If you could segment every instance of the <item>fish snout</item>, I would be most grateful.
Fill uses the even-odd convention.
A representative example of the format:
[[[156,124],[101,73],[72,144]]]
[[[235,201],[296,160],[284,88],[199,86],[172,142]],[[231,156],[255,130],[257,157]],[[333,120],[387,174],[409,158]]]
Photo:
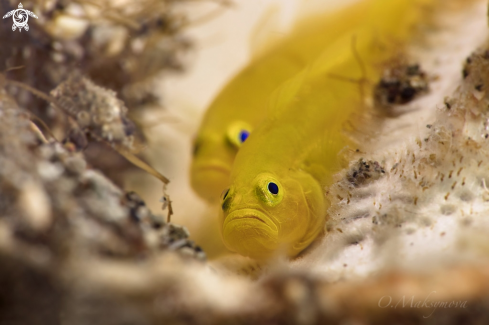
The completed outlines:
[[[254,209],[240,209],[232,212],[225,216],[223,221],[222,228],[223,241],[228,248],[242,255],[257,259],[263,259],[267,258],[274,253],[280,244],[279,235],[279,228],[271,218],[264,212]]]

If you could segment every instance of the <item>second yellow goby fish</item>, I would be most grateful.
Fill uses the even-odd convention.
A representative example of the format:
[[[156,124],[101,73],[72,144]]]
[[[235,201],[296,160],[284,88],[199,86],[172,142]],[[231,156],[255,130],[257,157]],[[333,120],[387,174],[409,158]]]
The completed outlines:
[[[323,189],[332,183],[332,175],[338,171],[338,153],[348,145],[343,129],[352,112],[362,105],[358,83],[348,81],[366,76],[368,80],[378,80],[381,76],[381,63],[399,54],[398,49],[413,36],[413,27],[423,19],[426,6],[435,0],[373,0],[373,4],[365,14],[367,18],[360,26],[343,35],[335,42],[326,48],[318,58],[274,92],[269,103],[269,113],[265,120],[256,128],[238,152],[231,173],[231,186],[222,195],[220,220],[223,240],[228,248],[242,255],[258,259],[264,259],[281,252],[291,257],[296,255],[311,243],[323,229],[328,205]],[[371,93],[371,87],[365,82],[364,91]],[[254,95],[252,90],[245,88],[241,91]],[[363,69],[359,62],[359,57],[363,63]],[[353,39],[356,45],[352,49]]]

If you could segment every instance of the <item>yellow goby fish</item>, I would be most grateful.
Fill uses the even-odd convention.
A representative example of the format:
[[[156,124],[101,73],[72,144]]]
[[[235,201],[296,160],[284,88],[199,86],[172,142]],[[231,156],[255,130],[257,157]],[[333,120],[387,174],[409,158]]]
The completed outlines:
[[[264,108],[272,92],[283,82],[297,73],[321,53],[325,46],[329,44],[346,32],[350,31],[361,24],[365,19],[365,13],[372,4],[372,0],[358,2],[348,7],[338,11],[311,17],[301,22],[296,29],[271,49],[258,57],[232,79],[212,102],[204,117],[194,143],[193,158],[191,169],[191,185],[198,195],[210,202],[217,202],[222,191],[229,186],[231,169],[237,152],[239,148],[249,135],[252,129],[258,125],[266,116]]]
[[[269,105],[270,114],[253,132],[237,154],[231,173],[231,187],[222,195],[222,210],[220,216],[222,236],[226,247],[243,255],[258,259],[265,259],[281,251],[290,256],[295,256],[311,243],[323,228],[328,205],[323,188],[331,184],[333,174],[339,170],[337,153],[349,144],[342,132],[345,124],[352,112],[361,105],[358,85],[334,76],[342,76],[354,80],[366,75],[369,80],[378,80],[381,75],[380,63],[398,54],[398,48],[412,37],[414,25],[424,17],[425,5],[434,1],[404,0],[373,0],[373,6],[365,14],[368,18],[361,26],[347,33],[325,49],[318,58],[297,75],[289,80],[272,95]],[[357,58],[364,62],[363,74]],[[371,86],[366,85],[364,89],[371,94]],[[352,50],[352,40],[356,40],[355,51]],[[241,90],[252,93],[252,89]]]

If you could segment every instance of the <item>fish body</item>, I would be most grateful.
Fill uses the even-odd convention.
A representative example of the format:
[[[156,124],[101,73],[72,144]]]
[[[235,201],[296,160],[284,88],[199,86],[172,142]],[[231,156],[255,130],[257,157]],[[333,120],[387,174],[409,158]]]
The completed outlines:
[[[242,255],[258,259],[266,259],[275,254],[282,252],[291,257],[296,255],[311,243],[323,229],[328,203],[323,189],[331,184],[333,174],[339,171],[338,153],[349,144],[347,138],[343,135],[344,127],[350,116],[362,103],[358,83],[350,81],[365,77],[369,80],[378,80],[381,75],[381,63],[399,54],[399,49],[412,37],[414,25],[423,19],[426,5],[433,1],[393,0],[372,0],[370,9],[365,14],[367,18],[361,25],[345,33],[333,43],[326,47],[320,55],[298,74],[287,81],[272,94],[269,104],[269,114],[254,130],[237,154],[231,172],[231,186],[222,196],[220,222],[223,241],[228,248]],[[364,83],[364,92],[371,93],[371,85]]]
[[[193,156],[190,174],[191,184],[197,194],[209,202],[218,202],[221,192],[229,186],[231,169],[237,152],[244,141],[253,130],[267,115],[267,103],[273,91],[280,86],[283,82],[296,74],[320,54],[325,47],[347,32],[362,24],[365,19],[365,12],[371,6],[372,0],[358,2],[348,7],[335,12],[324,13],[301,21],[293,31],[270,49],[257,57],[231,80],[217,96],[208,108],[202,122],[194,143]]]

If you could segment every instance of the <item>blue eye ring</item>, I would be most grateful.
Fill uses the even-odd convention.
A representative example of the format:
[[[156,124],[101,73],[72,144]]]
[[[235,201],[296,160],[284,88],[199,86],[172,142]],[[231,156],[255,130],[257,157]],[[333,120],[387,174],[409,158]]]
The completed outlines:
[[[227,139],[234,147],[239,148],[240,148],[242,144],[246,141],[250,134],[252,129],[250,125],[247,123],[243,121],[233,121],[228,128],[226,135]]]
[[[239,142],[240,140],[242,144],[246,139],[247,139],[250,134],[250,132],[248,130],[242,129],[239,134]]]
[[[286,190],[282,185],[280,181],[276,178],[274,174],[268,173],[259,173],[253,181],[255,188],[255,193],[261,202],[267,206],[274,207],[278,205],[283,200]]]
[[[273,182],[269,182],[267,186],[267,188],[270,193],[274,195],[277,195],[279,192],[279,188],[277,184]]]

